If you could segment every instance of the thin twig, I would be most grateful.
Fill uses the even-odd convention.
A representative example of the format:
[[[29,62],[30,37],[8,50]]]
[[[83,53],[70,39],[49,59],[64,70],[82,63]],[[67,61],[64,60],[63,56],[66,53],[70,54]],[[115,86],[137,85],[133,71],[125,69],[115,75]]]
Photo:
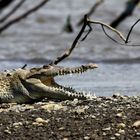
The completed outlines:
[[[27,66],[27,64],[24,64],[21,68],[21,69],[25,69]]]
[[[107,33],[105,30],[104,26],[102,25],[101,24],[103,31],[107,37],[116,43],[120,45],[127,46],[136,47],[140,46],[140,44],[127,44],[129,41],[125,41],[125,44],[124,44],[120,42],[119,42],[113,38],[109,35]],[[127,38],[125,39],[127,40]],[[130,31],[129,30],[129,32],[130,32]],[[129,33],[128,32],[128,34],[129,34]],[[127,34],[127,36],[128,36],[128,35]]]
[[[130,37],[130,35],[134,27],[140,20],[139,18],[131,27],[126,38],[125,44],[126,42],[127,44]]]
[[[89,28],[88,32],[87,33],[81,40],[82,41],[84,41],[90,33],[92,30],[92,28],[88,22],[87,25]]]
[[[122,32],[120,32],[114,28],[105,23],[104,23],[100,21],[96,21],[88,20],[89,23],[92,23],[102,25],[116,33],[124,42],[126,42],[126,38],[120,33]]]
[[[25,1],[26,0],[21,0],[15,7],[2,18],[0,19],[0,23],[1,23],[5,21],[13,14],[20,8]]]
[[[50,0],[44,0],[37,5],[26,12],[15,18],[8,22],[3,26],[0,28],[0,33],[2,33],[2,32],[13,24],[20,21],[21,20],[25,18],[29,15],[36,11],[40,8],[46,4],[44,3],[46,3]]]
[[[103,30],[103,31],[107,37],[116,43],[120,44],[120,42],[119,42],[113,38],[109,35],[107,33],[105,30],[104,26],[102,24],[101,26]],[[122,44],[121,43],[121,45],[122,45]]]

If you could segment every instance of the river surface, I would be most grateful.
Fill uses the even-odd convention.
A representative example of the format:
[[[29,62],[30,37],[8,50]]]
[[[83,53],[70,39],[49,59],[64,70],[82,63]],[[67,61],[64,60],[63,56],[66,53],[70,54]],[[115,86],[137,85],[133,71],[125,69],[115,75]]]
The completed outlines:
[[[77,23],[81,18],[89,9],[94,3],[94,1],[88,0],[60,0],[58,4],[58,0],[50,0],[46,5],[37,12],[31,15],[27,18],[16,24],[12,26],[0,35],[0,61],[1,65],[0,70],[10,69],[14,69],[22,66],[26,63],[29,67],[36,66],[40,66],[46,64],[60,55],[70,47],[80,28],[76,26]],[[88,92],[94,93],[99,96],[109,96],[115,93],[120,93],[124,95],[140,95],[140,47],[125,46],[121,46],[115,43],[106,37],[103,32],[100,26],[96,25],[92,25],[93,29],[92,33],[88,37],[85,41],[80,43],[76,49],[73,52],[70,57],[61,63],[60,65],[71,67],[92,62],[97,63],[99,68],[95,70],[87,72],[88,73],[78,75],[61,77],[57,77],[56,80],[60,83],[64,85],[72,86],[78,90],[84,90]],[[114,0],[107,0],[97,8],[96,12],[92,15],[91,19],[98,20],[109,23],[123,11],[124,7],[124,0],[120,1]],[[140,8],[138,6],[134,12],[132,17],[128,18],[123,22],[122,22],[118,28],[125,36],[128,32],[131,26],[139,17]],[[131,44],[140,44],[140,22],[134,29],[131,38]],[[72,17],[71,21],[74,28],[74,33],[70,33],[72,34],[62,32],[62,30],[68,15]],[[29,0],[21,7],[17,14],[13,15],[9,20],[20,14],[28,9],[37,3],[39,1]],[[111,33],[111,36],[119,40],[115,34]],[[10,9],[7,9],[3,14]],[[16,3],[13,3],[12,7]]]

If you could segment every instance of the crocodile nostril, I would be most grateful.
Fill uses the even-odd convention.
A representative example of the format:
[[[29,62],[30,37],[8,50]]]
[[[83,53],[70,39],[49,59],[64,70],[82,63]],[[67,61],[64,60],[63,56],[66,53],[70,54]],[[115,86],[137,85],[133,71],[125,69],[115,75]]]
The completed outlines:
[[[8,72],[6,76],[8,77],[11,76],[10,72],[9,74]]]
[[[48,69],[52,66],[48,65],[43,65],[44,70],[45,69]]]

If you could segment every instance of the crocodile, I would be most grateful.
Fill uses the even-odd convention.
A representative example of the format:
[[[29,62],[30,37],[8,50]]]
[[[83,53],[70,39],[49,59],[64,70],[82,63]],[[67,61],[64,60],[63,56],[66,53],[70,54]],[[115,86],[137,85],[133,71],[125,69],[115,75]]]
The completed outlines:
[[[82,73],[90,69],[94,69],[97,68],[97,65],[93,63],[89,63],[89,64],[78,66],[80,67],[74,67],[72,68],[59,66],[53,65],[45,65],[41,67],[33,68],[19,68],[14,70],[1,72],[0,75],[0,103],[20,103],[18,104],[27,103],[32,103],[43,100],[44,98],[58,100],[73,100],[74,98],[83,99],[87,99],[91,97],[92,96],[84,93],[86,92],[79,92],[72,88],[63,86],[56,83],[55,78],[54,80],[55,77],[60,75],[61,76],[69,74]]]

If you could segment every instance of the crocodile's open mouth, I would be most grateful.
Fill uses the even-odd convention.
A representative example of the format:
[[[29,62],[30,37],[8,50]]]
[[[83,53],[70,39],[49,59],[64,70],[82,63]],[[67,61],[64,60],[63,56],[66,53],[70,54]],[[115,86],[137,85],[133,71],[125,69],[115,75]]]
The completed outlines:
[[[43,68],[36,68],[30,69],[30,75],[27,76],[26,82],[28,82],[28,86],[25,85],[25,82],[22,84],[27,87],[25,88],[28,90],[32,90],[32,92],[30,91],[29,93],[33,93],[34,90],[34,93],[38,91],[41,95],[41,92],[45,97],[50,98],[61,100],[68,99],[73,99],[75,98],[82,99],[87,97],[86,93],[82,92],[79,92],[74,89],[70,87],[65,87],[61,85],[60,85],[56,82],[54,78],[57,76],[61,76],[71,74],[82,73],[88,71],[86,70],[91,70],[97,68],[97,65],[92,63],[89,64],[85,65],[84,65],[77,67],[71,68],[67,68],[56,66],[46,65],[48,66],[43,66]],[[32,97],[36,95],[34,94],[32,94]],[[29,86],[30,88],[30,89],[28,88]],[[37,94],[36,94],[37,96],[39,95]]]

